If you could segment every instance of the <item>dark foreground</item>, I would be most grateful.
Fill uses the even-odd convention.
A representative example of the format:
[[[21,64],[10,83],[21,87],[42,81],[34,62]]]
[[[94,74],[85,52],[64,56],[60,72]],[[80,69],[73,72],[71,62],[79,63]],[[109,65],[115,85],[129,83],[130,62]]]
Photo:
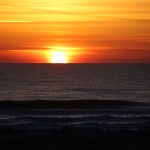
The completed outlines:
[[[10,150],[8,149],[23,150],[31,149],[34,150],[63,150],[61,149],[70,150],[145,150],[150,149],[150,110],[148,105],[144,104],[128,102],[106,101],[97,101],[89,102],[91,101],[82,102],[84,101],[70,102],[61,102],[61,106],[59,102],[44,102],[38,101],[40,102],[1,102],[0,105],[0,150]]]
[[[111,149],[118,150],[143,150],[150,149],[150,145],[149,141],[150,137],[150,130],[140,131],[102,131],[94,129],[87,128],[83,129],[73,129],[65,127],[58,131],[56,130],[50,131],[42,130],[44,131],[37,130],[33,131],[4,129],[1,133],[0,138],[0,148],[3,149],[11,149],[24,150],[28,149],[41,150],[43,149],[46,150],[50,149],[55,150],[59,150],[63,149],[70,150],[100,150],[98,149],[105,150],[113,150]]]

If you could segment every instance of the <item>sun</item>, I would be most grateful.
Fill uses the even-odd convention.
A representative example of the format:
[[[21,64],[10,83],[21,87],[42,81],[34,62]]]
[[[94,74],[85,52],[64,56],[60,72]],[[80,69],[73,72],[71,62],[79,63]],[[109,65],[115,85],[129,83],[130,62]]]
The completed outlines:
[[[51,63],[65,63],[63,64],[68,63],[67,53],[64,51],[53,51],[51,55]]]

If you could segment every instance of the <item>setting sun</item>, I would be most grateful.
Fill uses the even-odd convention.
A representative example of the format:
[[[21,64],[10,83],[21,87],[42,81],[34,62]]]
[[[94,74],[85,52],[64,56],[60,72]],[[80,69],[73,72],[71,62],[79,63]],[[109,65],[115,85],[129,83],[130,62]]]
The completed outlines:
[[[52,51],[51,62],[52,63],[68,63],[67,56],[68,55],[64,52],[58,51],[54,51],[53,53]]]

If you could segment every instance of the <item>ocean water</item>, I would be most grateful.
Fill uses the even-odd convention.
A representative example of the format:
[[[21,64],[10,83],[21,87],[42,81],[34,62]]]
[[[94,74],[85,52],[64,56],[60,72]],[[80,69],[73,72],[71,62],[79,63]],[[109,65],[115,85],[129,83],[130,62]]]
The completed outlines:
[[[130,101],[135,103],[142,102],[150,103],[150,64],[66,64],[0,64],[0,101],[16,101],[53,100],[86,100],[109,100],[112,104],[111,100]],[[68,108],[40,108],[42,109],[36,108],[36,102],[33,104],[35,109],[27,108],[10,108],[1,107],[0,112],[0,130],[9,128],[13,129],[37,130],[51,130],[55,129],[59,130],[65,127],[78,128],[91,128],[105,130],[142,130],[150,127],[150,105],[138,106],[140,105],[129,106],[107,107],[108,106],[90,109]]]
[[[95,100],[124,100],[133,101],[150,102],[150,64],[66,64],[4,64],[0,64],[0,101],[11,100],[15,101],[32,100],[88,100],[86,99]]]

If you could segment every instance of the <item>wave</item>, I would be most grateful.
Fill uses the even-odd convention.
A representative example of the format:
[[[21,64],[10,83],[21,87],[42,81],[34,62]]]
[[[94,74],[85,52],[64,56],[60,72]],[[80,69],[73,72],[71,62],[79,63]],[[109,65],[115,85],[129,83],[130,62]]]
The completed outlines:
[[[65,114],[61,115],[56,114],[50,115],[51,114],[41,115],[32,114],[28,115],[22,114],[20,115],[14,115],[0,117],[0,127],[7,127],[18,128],[20,127],[25,129],[26,128],[35,128],[35,129],[39,128],[44,129],[44,128],[49,129],[66,127],[77,128],[88,128],[86,127],[102,129],[105,128],[116,130],[118,129],[116,128],[122,129],[141,128],[145,128],[150,127],[150,114],[138,114],[140,115],[134,114],[85,114],[75,114],[69,115]]]
[[[127,129],[125,130],[139,129],[139,130],[148,128],[149,130],[150,126],[148,122],[142,120],[138,121],[124,121],[120,122],[114,121],[106,121],[108,122],[102,121],[82,121],[64,122],[58,122],[60,123],[54,122],[49,122],[45,123],[41,122],[38,122],[38,125],[35,121],[31,123],[31,122],[25,120],[21,120],[19,121],[9,122],[1,124],[0,129],[6,127],[11,127],[13,129],[43,129],[43,130],[47,129],[51,129],[72,128],[84,128],[82,129],[90,128],[104,130],[104,129],[111,130],[120,130]]]
[[[18,115],[2,115],[0,116],[0,120],[4,120],[17,119],[50,119],[48,120],[53,119],[65,119],[72,120],[79,119],[77,120],[82,119],[82,120],[85,119],[90,119],[88,120],[92,119],[103,120],[118,119],[122,119],[124,120],[129,119],[127,120],[132,119],[150,119],[150,114],[82,114],[82,111],[81,114],[71,114],[73,115],[65,114],[62,115],[56,114],[49,115],[51,114],[41,115],[34,114],[28,115],[23,115],[25,114],[20,115],[16,114]]]
[[[34,101],[12,102],[8,101],[0,102],[1,109],[0,110],[0,129],[9,127],[15,129],[43,129],[41,130],[49,129],[53,129],[58,128],[56,129],[67,128],[94,128],[102,130],[119,130],[126,129],[130,130],[135,129],[141,129],[150,128],[150,106],[143,103],[139,103],[124,101],[107,101],[87,100],[83,101],[79,100],[80,101]],[[92,105],[92,107],[89,106]]]
[[[41,108],[54,108],[52,109],[59,108],[101,108],[105,106],[106,107],[118,106],[122,107],[129,106],[150,106],[150,104],[148,103],[141,102],[137,102],[122,100],[98,100],[90,99],[86,99],[84,100],[50,100],[41,100],[23,101],[1,101],[0,104],[0,108],[4,109],[7,108]]]

